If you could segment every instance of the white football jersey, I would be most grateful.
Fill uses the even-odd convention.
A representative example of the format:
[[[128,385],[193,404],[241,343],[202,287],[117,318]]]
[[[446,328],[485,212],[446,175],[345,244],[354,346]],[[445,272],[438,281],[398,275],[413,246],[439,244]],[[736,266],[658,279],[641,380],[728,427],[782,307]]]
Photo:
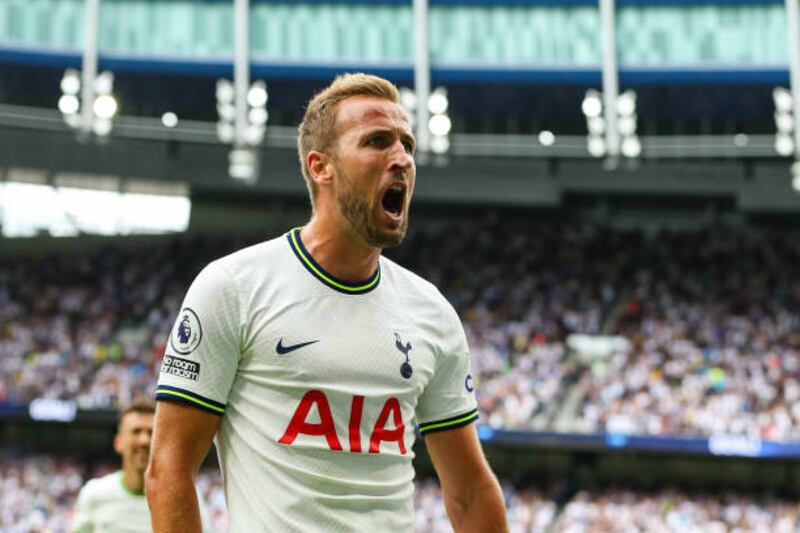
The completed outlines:
[[[434,286],[382,256],[372,277],[354,285],[335,278],[316,263],[301,243],[299,228],[282,237],[249,247],[209,264],[196,278],[184,300],[163,360],[156,395],[159,400],[181,401],[223,417],[215,440],[224,480],[231,532],[413,531],[413,447],[416,424],[422,434],[462,426],[477,419],[466,338],[455,311]]]
[[[150,510],[144,492],[135,492],[125,484],[123,471],[119,470],[105,476],[89,480],[81,489],[76,504],[71,532],[76,533],[152,533]],[[207,508],[199,493],[198,498],[204,532],[210,532]]]
[[[88,481],[80,491],[76,505],[76,512],[71,531],[78,533],[110,533],[114,532],[127,533],[148,533],[152,532],[149,509],[144,493],[136,493],[125,485],[122,470]]]

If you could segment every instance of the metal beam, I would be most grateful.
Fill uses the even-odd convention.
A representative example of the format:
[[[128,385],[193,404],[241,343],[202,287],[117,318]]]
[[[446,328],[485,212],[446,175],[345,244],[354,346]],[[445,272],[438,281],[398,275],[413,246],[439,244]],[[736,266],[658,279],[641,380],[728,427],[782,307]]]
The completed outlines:
[[[800,15],[799,0],[785,0],[788,30],[790,70],[790,88],[793,101],[795,159],[800,159],[800,125],[797,120],[800,118]]]
[[[615,0],[599,0],[601,24],[602,48],[602,73],[604,116],[606,124],[606,139],[608,154],[612,159],[618,156],[620,152],[620,139],[618,127],[616,104],[619,92],[615,23]]]
[[[235,118],[235,144],[239,145],[244,144],[244,133],[247,126],[247,95],[250,83],[249,38],[249,0],[234,0],[234,33],[235,43],[234,72],[235,106],[236,113]]]
[[[740,160],[749,158],[772,159],[779,164],[787,163],[774,152],[774,135],[768,134],[739,135],[644,136],[640,138],[644,146],[643,159],[700,159],[707,158]],[[540,145],[536,135],[485,134],[462,134],[451,135],[451,154],[478,157],[514,157],[588,159],[592,157],[586,150],[585,135],[558,135],[556,144],[549,146]],[[173,142],[192,144],[219,145],[214,122],[182,120],[177,128],[165,129],[159,117],[118,116],[115,120],[115,138],[122,139]],[[63,132],[63,117],[58,110],[0,104],[0,135],[34,130],[44,135]],[[264,145],[269,148],[296,150],[297,127],[274,125],[269,128]]]
[[[424,153],[430,151],[430,133],[428,129],[429,114],[428,103],[431,89],[429,45],[428,40],[429,33],[428,18],[428,0],[413,0],[414,23],[415,37],[414,86],[416,97],[416,117],[415,115],[417,145],[419,150]]]
[[[98,36],[99,0],[86,0],[85,5],[84,44],[82,63],[81,106],[81,117],[80,130],[86,133],[91,132],[94,119],[93,107],[95,98],[94,82],[97,76],[98,64]]]

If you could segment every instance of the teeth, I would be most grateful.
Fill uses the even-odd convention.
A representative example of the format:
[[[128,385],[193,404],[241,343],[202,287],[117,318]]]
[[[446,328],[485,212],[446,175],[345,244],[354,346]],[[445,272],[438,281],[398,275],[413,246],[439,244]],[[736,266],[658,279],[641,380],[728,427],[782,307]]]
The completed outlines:
[[[402,187],[396,185],[389,188],[393,192],[402,192]]]

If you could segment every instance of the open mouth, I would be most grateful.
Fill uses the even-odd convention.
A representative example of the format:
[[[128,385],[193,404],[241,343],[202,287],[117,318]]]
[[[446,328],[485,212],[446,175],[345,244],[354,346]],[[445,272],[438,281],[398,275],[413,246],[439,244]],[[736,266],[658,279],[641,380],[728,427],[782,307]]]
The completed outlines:
[[[392,185],[385,192],[382,199],[382,206],[388,213],[396,217],[401,215],[403,209],[405,197],[405,187],[402,185]]]

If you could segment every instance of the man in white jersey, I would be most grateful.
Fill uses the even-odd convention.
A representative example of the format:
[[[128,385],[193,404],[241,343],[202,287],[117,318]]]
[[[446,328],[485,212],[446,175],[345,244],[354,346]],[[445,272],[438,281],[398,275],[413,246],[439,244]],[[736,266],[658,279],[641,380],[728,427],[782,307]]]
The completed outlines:
[[[121,532],[151,532],[150,514],[144,494],[144,478],[149,456],[155,406],[150,400],[137,400],[125,409],[121,415],[113,444],[115,451],[122,456],[122,469],[102,477],[90,480],[80,491],[76,505],[76,513],[71,529],[76,533]]]
[[[413,447],[416,425],[423,436],[442,485],[448,514],[456,531],[508,531],[501,490],[482,453],[473,422],[477,416],[466,338],[455,311],[432,285],[380,255],[383,248],[398,245],[405,235],[415,179],[414,139],[394,85],[378,77],[356,74],[341,76],[311,100],[300,127],[298,143],[301,166],[309,188],[313,212],[310,223],[276,239],[252,246],[211,263],[194,279],[179,313],[161,368],[152,457],[147,476],[147,493],[156,532],[198,531],[199,525],[193,478],[214,439],[223,474],[231,532],[413,531]]]

